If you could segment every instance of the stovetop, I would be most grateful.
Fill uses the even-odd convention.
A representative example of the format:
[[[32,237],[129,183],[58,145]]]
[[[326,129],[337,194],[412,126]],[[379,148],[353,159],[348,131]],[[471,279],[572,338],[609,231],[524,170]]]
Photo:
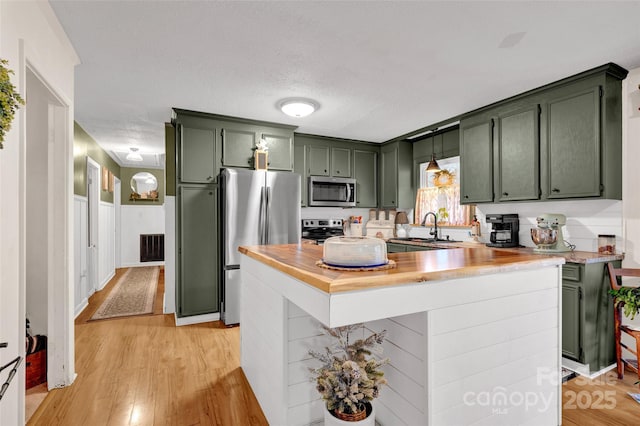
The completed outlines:
[[[343,219],[302,219],[302,238],[307,239],[314,240],[319,244],[323,243],[328,238],[335,236],[340,236],[344,235],[343,228]]]

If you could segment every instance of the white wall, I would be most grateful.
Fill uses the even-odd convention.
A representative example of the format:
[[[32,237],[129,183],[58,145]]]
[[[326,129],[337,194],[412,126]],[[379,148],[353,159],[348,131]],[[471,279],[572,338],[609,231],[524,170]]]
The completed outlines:
[[[477,215],[482,225],[482,240],[488,242],[491,227],[485,221],[485,214],[506,213],[518,213],[520,221],[519,244],[529,247],[535,247],[530,235],[530,229],[536,226],[536,216],[542,213],[557,213],[564,214],[567,218],[567,224],[563,230],[565,240],[576,245],[576,250],[597,252],[597,240],[598,234],[616,234],[616,241],[617,251],[622,251],[623,244],[622,233],[622,202],[615,200],[567,200],[563,201],[482,204],[477,206]]]
[[[26,106],[27,121],[26,126],[27,141],[26,152],[26,266],[26,314],[30,321],[31,328],[34,334],[48,335],[48,286],[49,282],[48,265],[49,257],[48,252],[49,238],[47,214],[48,208],[48,187],[47,183],[48,173],[48,103],[49,93],[42,84],[32,73],[28,73],[27,80],[27,86],[29,102]]]
[[[121,267],[142,266],[146,266],[158,264],[162,265],[166,262],[147,262],[141,263],[139,253],[140,241],[139,239],[141,234],[165,234],[165,206],[131,205],[121,205]],[[165,248],[168,242],[165,239]]]
[[[114,204],[100,201],[99,205],[98,244],[98,279],[99,285],[98,290],[103,289],[109,281],[115,274],[115,215]]]
[[[86,197],[76,195],[74,198],[74,277],[75,289],[74,294],[75,298],[74,315],[77,316],[88,304],[89,291],[87,277],[87,210],[88,206]]]
[[[176,300],[175,293],[175,281],[177,267],[175,250],[176,246],[176,219],[175,214],[176,196],[165,196],[165,236],[165,283],[164,306],[164,313],[175,313]]]
[[[15,2],[0,1],[0,57],[7,60],[15,73],[12,80],[21,93],[25,94],[27,63],[36,71],[66,104],[66,131],[62,143],[56,146],[52,155],[55,159],[54,179],[56,187],[64,188],[58,193],[51,194],[56,203],[51,214],[60,218],[54,230],[55,242],[63,247],[56,252],[53,260],[56,279],[55,297],[58,302],[55,320],[64,331],[64,336],[59,342],[61,354],[50,368],[57,370],[62,366],[63,372],[52,385],[70,384],[74,376],[73,309],[71,305],[73,298],[72,221],[73,177],[72,139],[73,131],[74,67],[80,62],[48,3],[27,1]],[[0,364],[4,364],[19,354],[23,354],[25,329],[25,239],[26,205],[24,184],[26,168],[25,162],[26,120],[24,109],[20,109],[11,129],[5,140],[5,147],[0,153],[0,249],[0,342],[8,342],[8,348],[0,350]],[[24,363],[22,363],[17,376],[9,387],[0,404],[0,418],[3,424],[12,425],[24,424]]]

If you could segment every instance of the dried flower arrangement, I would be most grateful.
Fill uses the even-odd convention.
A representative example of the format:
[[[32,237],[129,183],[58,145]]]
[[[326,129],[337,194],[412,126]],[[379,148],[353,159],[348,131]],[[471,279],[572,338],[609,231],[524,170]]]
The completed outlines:
[[[342,418],[341,414],[354,415],[366,413],[366,405],[379,395],[380,387],[387,383],[383,372],[379,368],[388,363],[389,359],[379,360],[371,355],[375,353],[379,355],[383,351],[381,346],[386,334],[386,330],[379,333],[374,333],[366,338],[353,341],[352,334],[365,329],[363,323],[330,329],[323,326],[324,333],[336,340],[332,347],[326,347],[324,353],[311,350],[309,354],[324,364],[319,368],[310,370],[314,376],[312,380],[316,381],[318,390],[326,403],[327,409],[337,417]]]
[[[455,173],[450,171],[446,169],[443,169],[434,173],[433,178],[433,182],[436,187],[447,186],[453,184],[455,177]]]
[[[10,74],[13,74],[13,71],[7,68],[8,61],[0,58],[0,149],[2,149],[6,133],[9,131],[16,112],[20,105],[24,105],[24,101],[16,90],[15,86],[11,83]]]

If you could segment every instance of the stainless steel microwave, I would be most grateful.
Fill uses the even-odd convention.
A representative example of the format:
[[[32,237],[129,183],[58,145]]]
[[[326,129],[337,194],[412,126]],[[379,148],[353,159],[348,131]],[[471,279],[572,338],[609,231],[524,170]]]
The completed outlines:
[[[309,176],[308,201],[308,206],[314,206],[325,207],[329,206],[334,207],[356,207],[356,180],[351,178],[326,177],[322,176]]]

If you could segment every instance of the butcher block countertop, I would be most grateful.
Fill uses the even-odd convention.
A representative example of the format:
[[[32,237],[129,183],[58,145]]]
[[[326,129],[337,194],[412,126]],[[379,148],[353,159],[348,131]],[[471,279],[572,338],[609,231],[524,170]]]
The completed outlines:
[[[624,259],[624,254],[620,253],[610,254],[603,254],[595,252],[579,251],[547,254],[547,253],[536,253],[533,248],[527,247],[521,247],[519,248],[504,248],[498,250],[507,250],[521,253],[547,256],[551,255],[565,258],[566,263],[586,264],[615,261]],[[458,247],[473,248],[487,248],[484,244],[480,243],[466,242],[435,242],[413,241],[410,239],[399,239],[391,238],[388,242],[400,244],[442,248]]]
[[[388,258],[396,261],[396,268],[377,271],[341,271],[325,269],[315,264],[322,258],[323,250],[322,246],[303,244],[282,245],[241,246],[238,250],[247,256],[276,269],[327,293],[334,293],[401,285],[411,283],[444,280],[496,273],[540,268],[564,264],[566,259],[562,256],[541,255],[513,250],[492,249],[484,247],[468,248],[463,247],[426,251],[388,254]]]

